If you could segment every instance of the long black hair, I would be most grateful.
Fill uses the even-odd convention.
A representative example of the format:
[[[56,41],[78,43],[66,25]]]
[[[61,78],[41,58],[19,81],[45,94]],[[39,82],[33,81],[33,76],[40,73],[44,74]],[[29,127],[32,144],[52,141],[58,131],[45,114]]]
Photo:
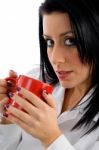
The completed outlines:
[[[93,94],[89,103],[85,109],[85,113],[84,115],[75,126],[74,129],[83,125],[87,126],[91,123],[94,118],[99,112],[99,7],[99,0],[45,0],[45,2],[41,4],[40,8],[39,9],[39,31],[40,51],[40,55],[41,71],[42,77],[44,82],[49,82],[53,84],[57,84],[59,82],[57,77],[48,59],[47,52],[47,46],[45,41],[42,35],[43,35],[43,14],[50,14],[54,12],[68,13],[71,23],[75,37],[77,40],[79,44],[77,46],[78,51],[80,59],[81,59],[82,63],[86,63],[89,64],[89,65],[92,70],[92,83],[90,88],[94,86],[95,86],[95,90]],[[87,133],[92,131],[98,127],[99,125],[99,119],[97,119],[96,123],[89,129]]]

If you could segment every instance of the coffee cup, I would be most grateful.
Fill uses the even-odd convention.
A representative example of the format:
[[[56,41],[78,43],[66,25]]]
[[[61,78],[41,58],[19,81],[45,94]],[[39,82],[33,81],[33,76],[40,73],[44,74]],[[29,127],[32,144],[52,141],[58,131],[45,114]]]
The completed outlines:
[[[20,97],[21,96],[23,95],[20,95],[18,91],[17,92],[17,87],[21,87],[20,88],[22,87],[33,93],[39,97],[40,99],[44,100],[42,96],[42,93],[45,89],[47,93],[52,93],[53,89],[52,85],[50,85],[41,81],[25,75],[19,75],[19,77],[17,78],[11,77],[7,77],[6,80],[9,84],[9,82],[13,83],[14,86],[12,87],[10,91],[8,91],[8,96],[9,94],[9,92],[17,93]],[[11,105],[19,109],[22,109],[17,103],[10,98],[8,104],[9,105]]]

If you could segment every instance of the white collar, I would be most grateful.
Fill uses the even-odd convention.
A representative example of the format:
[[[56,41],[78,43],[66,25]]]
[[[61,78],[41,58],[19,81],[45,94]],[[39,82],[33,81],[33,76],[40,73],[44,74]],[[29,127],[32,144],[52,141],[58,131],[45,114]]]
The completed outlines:
[[[83,114],[83,112],[85,107],[85,105],[86,107],[89,102],[91,96],[95,89],[95,87],[93,87],[82,99],[77,106],[73,109],[65,112],[61,114],[61,117],[66,115],[67,114],[70,116],[66,119],[66,116],[65,118],[67,121],[69,117],[70,120],[70,118],[73,119],[77,117],[79,113],[82,114]],[[65,88],[61,87],[60,84],[57,84],[54,89],[53,94],[52,94],[56,101],[57,109],[57,117],[60,115],[61,111],[64,98],[65,90]],[[98,117],[99,119],[99,114],[97,114],[93,120],[93,121],[97,121]],[[74,115],[72,114],[75,113]]]

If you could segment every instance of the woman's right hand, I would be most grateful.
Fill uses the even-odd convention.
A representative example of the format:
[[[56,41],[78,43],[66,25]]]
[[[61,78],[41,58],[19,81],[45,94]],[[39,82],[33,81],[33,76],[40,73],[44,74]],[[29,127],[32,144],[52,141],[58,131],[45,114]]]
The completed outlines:
[[[2,113],[4,113],[4,109],[5,103],[6,105],[9,100],[9,97],[7,95],[8,90],[10,90],[11,89],[13,85],[12,86],[10,82],[10,84],[8,83],[7,82],[5,79],[0,79],[0,113],[4,114]],[[15,71],[11,70],[9,72],[9,77],[17,78],[17,73]],[[4,116],[0,121],[2,125],[3,124],[7,124],[10,123],[7,119],[6,120]]]

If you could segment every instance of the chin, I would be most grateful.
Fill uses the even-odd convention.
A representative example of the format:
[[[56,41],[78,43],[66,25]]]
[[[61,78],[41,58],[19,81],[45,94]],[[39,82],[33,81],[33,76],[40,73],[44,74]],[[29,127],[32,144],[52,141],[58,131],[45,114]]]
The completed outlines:
[[[69,83],[64,82],[60,82],[60,85],[64,88],[72,88],[76,86],[74,84],[69,82]]]

